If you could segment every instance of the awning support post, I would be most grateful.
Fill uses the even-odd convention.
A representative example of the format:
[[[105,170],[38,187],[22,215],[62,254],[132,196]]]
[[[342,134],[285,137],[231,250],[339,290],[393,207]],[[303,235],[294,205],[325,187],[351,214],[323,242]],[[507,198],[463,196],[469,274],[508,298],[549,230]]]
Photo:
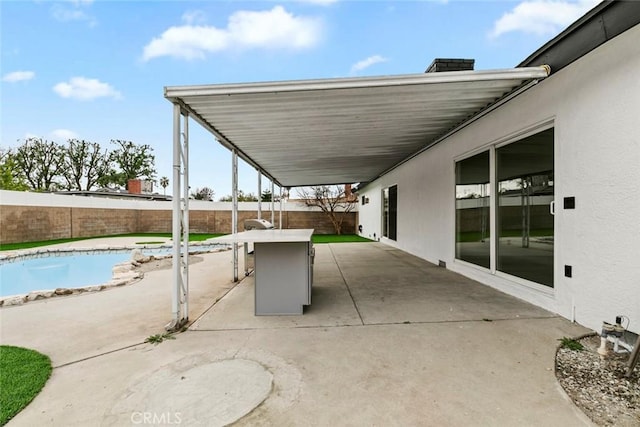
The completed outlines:
[[[257,196],[258,200],[257,217],[259,219],[261,219],[261,208],[262,198],[261,194],[262,192],[261,185],[262,171],[259,169],[257,169],[258,175],[258,192]]]
[[[282,229],[282,219],[283,201],[282,202],[283,195],[283,191],[282,187],[280,187],[280,191],[279,210],[279,229]]]
[[[271,183],[271,224],[274,224],[275,211],[274,213],[275,206],[274,204],[275,202],[275,196],[274,191],[275,187],[274,186],[274,182],[272,178]]]
[[[173,119],[173,183],[172,206],[172,241],[173,245],[172,274],[173,279],[172,300],[172,321],[164,327],[167,331],[178,331],[182,326],[188,322],[188,238],[189,234],[188,193],[189,186],[188,181],[188,114],[182,112],[179,105],[174,104]],[[184,115],[184,133],[181,132],[181,119]],[[183,252],[181,254],[181,239]]]
[[[232,153],[232,234],[236,234],[238,231],[238,157],[237,150],[233,150]],[[238,243],[233,243],[233,281],[238,282]]]

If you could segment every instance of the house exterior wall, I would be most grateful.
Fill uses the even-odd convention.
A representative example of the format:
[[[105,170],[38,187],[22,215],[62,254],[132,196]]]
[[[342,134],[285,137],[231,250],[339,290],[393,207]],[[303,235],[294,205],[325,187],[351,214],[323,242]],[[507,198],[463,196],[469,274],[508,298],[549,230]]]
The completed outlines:
[[[640,333],[640,259],[637,254],[640,241],[640,200],[637,195],[640,178],[640,80],[637,75],[640,68],[640,27],[636,25],[447,139],[363,188],[358,195],[370,198],[370,202],[358,209],[364,237],[381,236],[382,189],[398,184],[398,234],[396,242],[381,240],[432,262],[445,261],[448,268],[594,329],[599,330],[603,321],[613,322],[617,314],[630,318],[630,330]],[[554,288],[539,287],[455,260],[455,162],[495,145],[516,140],[550,126],[555,127],[555,221]],[[571,196],[576,198],[576,210],[562,210],[562,198]],[[573,266],[573,278],[564,277],[564,264]]]

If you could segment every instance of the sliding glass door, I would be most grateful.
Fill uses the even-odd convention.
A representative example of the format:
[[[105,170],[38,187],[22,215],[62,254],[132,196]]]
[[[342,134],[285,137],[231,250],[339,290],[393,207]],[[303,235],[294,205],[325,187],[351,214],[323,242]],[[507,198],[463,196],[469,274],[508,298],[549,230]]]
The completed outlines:
[[[490,205],[489,201],[490,193],[489,151],[487,151],[456,163],[456,186],[455,190],[456,204],[456,258],[490,269]]]
[[[456,258],[489,269],[494,256],[495,270],[553,288],[554,262],[554,224],[553,211],[554,189],[554,129],[551,128],[509,144],[473,156],[456,162]],[[491,153],[495,153],[495,176],[491,176],[490,161]],[[496,190],[495,207],[490,202],[492,188]],[[491,252],[491,239],[495,235],[496,240],[495,253]],[[491,211],[495,210],[495,224],[491,227]]]
[[[554,222],[552,210],[554,197],[554,147],[553,128],[496,149],[498,210],[497,215],[498,243],[497,248],[497,270],[541,284],[553,287]]]

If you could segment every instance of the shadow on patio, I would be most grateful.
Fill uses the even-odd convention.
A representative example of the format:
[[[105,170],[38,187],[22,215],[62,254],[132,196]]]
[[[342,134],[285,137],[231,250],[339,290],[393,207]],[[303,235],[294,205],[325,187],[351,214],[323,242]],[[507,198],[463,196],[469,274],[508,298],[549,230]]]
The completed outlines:
[[[396,249],[377,243],[352,243],[315,245],[316,251],[312,305],[305,308],[305,316],[254,316],[254,275],[245,279],[223,299],[192,325],[191,330],[217,330],[286,327],[298,327],[367,325],[520,319],[552,318],[556,315]]]

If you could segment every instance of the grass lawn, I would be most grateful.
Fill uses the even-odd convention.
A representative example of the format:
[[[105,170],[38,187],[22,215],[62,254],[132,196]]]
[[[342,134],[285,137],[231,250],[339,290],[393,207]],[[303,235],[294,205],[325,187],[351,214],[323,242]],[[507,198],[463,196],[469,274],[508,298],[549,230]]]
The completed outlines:
[[[25,249],[57,244],[100,238],[111,237],[141,237],[141,241],[137,244],[149,244],[162,243],[151,239],[157,237],[171,238],[172,233],[134,233],[132,234],[123,234],[91,237],[87,238],[76,238],[60,239],[44,241],[18,243],[0,244],[0,251]],[[313,243],[369,242],[372,241],[357,235],[348,234],[342,235],[313,235]],[[221,233],[191,233],[188,241],[195,242],[202,241],[224,235]]]
[[[32,401],[42,388],[50,376],[52,369],[49,357],[33,350],[18,347],[2,345],[0,349],[0,425],[4,425]]]
[[[313,243],[329,243],[352,242],[371,242],[372,240],[356,235],[352,234],[334,235],[336,234],[326,235],[317,235],[313,234],[312,239]]]
[[[0,244],[0,251],[25,249],[63,243],[65,243],[107,237],[140,237],[146,239],[156,237],[165,237],[170,238],[172,233],[135,233],[133,234],[123,234],[91,237],[87,238],[72,238],[43,241],[19,243]],[[189,241],[202,241],[214,237],[220,236],[223,234],[199,233],[192,233],[190,236]]]

